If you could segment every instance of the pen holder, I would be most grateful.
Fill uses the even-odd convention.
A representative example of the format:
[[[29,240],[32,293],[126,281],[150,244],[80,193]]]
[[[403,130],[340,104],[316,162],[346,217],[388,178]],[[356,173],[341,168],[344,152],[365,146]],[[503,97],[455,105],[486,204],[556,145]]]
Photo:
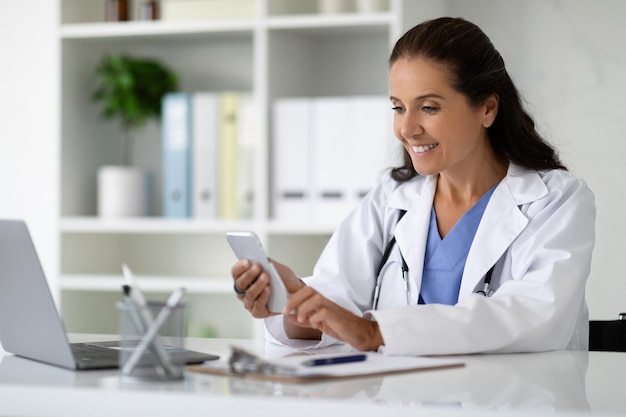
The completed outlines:
[[[185,303],[170,308],[161,302],[148,302],[147,306],[141,307],[119,301],[118,308],[120,315],[120,361],[119,366],[121,379],[125,382],[160,381],[177,380],[183,379],[185,366],[184,339]]]

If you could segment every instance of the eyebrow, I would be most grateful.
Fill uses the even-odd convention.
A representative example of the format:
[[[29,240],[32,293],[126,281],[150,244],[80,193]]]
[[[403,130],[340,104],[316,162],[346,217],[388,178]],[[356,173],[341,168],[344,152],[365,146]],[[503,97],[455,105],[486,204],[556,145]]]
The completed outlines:
[[[430,98],[435,98],[443,100],[445,98],[440,95],[433,93],[429,93],[417,97],[413,100],[416,101],[422,100]],[[393,100],[400,101],[402,101],[393,96],[388,97],[393,101]]]

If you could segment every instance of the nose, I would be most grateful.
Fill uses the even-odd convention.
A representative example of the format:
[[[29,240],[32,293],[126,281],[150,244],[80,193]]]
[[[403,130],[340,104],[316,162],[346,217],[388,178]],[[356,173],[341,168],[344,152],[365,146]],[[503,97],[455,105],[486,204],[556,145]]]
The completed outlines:
[[[396,129],[397,134],[399,134],[399,138],[405,139],[409,139],[420,135],[425,131],[418,116],[408,112],[401,115],[396,115],[394,122]]]

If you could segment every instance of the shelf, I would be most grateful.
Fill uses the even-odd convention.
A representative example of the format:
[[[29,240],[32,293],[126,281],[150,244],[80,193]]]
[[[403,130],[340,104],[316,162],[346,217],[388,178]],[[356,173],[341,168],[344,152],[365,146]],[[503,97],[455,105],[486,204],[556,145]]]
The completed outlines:
[[[335,225],[328,224],[324,225],[306,224],[294,224],[282,222],[269,222],[263,225],[263,230],[258,230],[261,226],[253,220],[244,220],[236,221],[184,219],[169,219],[157,217],[151,218],[117,219],[108,219],[96,217],[66,217],[61,220],[60,230],[65,234],[178,234],[182,233],[189,234],[223,234],[229,231],[238,230],[252,230],[258,233],[264,233],[286,235],[329,235],[334,229]]]
[[[328,34],[330,30],[344,30],[353,34],[356,29],[372,30],[373,29],[388,30],[393,18],[390,13],[363,14],[349,13],[351,14],[318,15],[282,16],[267,18],[267,25],[268,29],[287,29],[302,32],[310,32],[315,31]]]
[[[139,21],[115,23],[111,22],[85,23],[77,23],[61,25],[59,30],[60,38],[64,40],[78,40],[152,37],[157,38],[170,38],[178,36],[182,37],[198,35],[227,35],[240,34],[244,36],[249,35],[257,28],[267,27],[272,30],[289,30],[300,33],[328,35],[335,35],[342,32],[354,34],[359,31],[370,32],[382,32],[388,30],[393,18],[390,13],[378,13],[374,14],[310,15],[273,17],[263,21],[252,19],[217,20],[195,21]]]
[[[212,278],[182,277],[156,276],[136,276],[137,285],[145,292],[155,292],[159,293],[164,292],[168,293],[180,287],[184,287],[191,293],[224,294],[232,294],[232,278]],[[71,274],[61,276],[61,287],[63,290],[84,291],[101,291],[120,292],[122,286],[125,282],[121,275]]]
[[[149,218],[115,219],[110,219],[95,217],[67,217],[62,219],[61,224],[61,231],[65,233],[100,233],[123,234],[159,234],[178,233],[193,234],[224,233],[231,230],[247,230],[254,229],[256,223],[250,220],[240,221],[199,220],[191,219],[168,219],[159,217]]]
[[[68,24],[60,26],[60,38],[65,39],[104,39],[134,37],[166,37],[205,34],[248,34],[252,32],[255,26],[255,21],[248,19],[240,20],[212,21],[174,22],[143,22],[139,21],[135,22],[112,23],[108,22],[102,23],[90,23]]]

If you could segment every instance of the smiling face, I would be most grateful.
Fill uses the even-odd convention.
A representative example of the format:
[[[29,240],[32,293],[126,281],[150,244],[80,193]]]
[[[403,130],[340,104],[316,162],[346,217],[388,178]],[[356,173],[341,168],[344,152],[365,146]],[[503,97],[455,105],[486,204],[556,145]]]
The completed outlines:
[[[422,175],[445,174],[463,177],[474,171],[494,155],[487,136],[487,129],[493,122],[497,113],[497,98],[493,96],[480,106],[472,106],[465,96],[453,88],[447,68],[439,63],[416,57],[414,58],[400,58],[392,64],[390,71],[390,97],[394,111],[394,134],[402,143],[411,158],[414,169]]]

